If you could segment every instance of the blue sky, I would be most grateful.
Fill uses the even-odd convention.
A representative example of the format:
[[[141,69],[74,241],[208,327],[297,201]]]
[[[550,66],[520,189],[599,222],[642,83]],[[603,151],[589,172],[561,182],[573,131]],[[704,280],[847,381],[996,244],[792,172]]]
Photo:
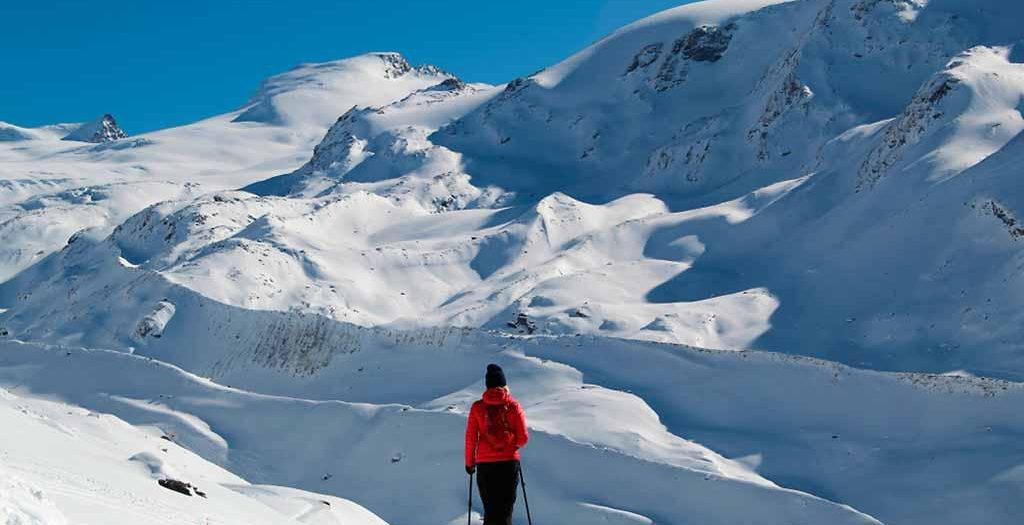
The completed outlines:
[[[681,4],[687,0],[518,0],[512,3],[489,0],[390,0],[386,1],[316,0],[271,1],[263,0],[0,0],[0,33],[3,37],[3,61],[0,65],[0,120],[26,126],[89,120],[109,111],[130,134],[186,123],[231,110],[243,104],[262,79],[300,63],[332,60],[371,51],[399,51],[415,63],[432,63],[470,80],[497,83],[530,73],[559,60],[617,28],[642,17]]]

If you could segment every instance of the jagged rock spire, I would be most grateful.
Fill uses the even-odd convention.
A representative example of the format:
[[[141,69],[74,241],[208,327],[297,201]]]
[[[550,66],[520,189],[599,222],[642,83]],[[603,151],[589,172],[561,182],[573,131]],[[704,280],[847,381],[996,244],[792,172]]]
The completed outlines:
[[[74,131],[64,137],[64,140],[88,142],[93,143],[106,143],[129,137],[117,124],[113,116],[109,114],[105,114],[100,118],[82,125]]]

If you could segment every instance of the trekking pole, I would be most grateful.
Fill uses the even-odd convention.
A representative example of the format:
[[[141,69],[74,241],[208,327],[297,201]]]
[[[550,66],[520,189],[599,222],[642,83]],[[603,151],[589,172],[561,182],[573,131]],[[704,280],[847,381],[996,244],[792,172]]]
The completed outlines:
[[[472,512],[473,482],[473,474],[471,473],[469,477],[469,495],[468,504],[467,521],[467,525],[471,525]]]
[[[528,520],[529,525],[532,525],[532,518],[528,501],[526,486],[525,480],[522,467],[520,462],[519,471],[519,475],[522,488],[523,496],[527,514]]]

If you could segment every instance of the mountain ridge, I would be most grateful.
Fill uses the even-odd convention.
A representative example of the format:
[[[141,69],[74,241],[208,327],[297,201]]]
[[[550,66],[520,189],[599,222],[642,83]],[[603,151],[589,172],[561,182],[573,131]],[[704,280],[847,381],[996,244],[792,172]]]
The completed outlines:
[[[269,79],[238,110],[187,126],[100,145],[37,141],[0,142],[0,166],[16,175],[0,182],[0,340],[0,363],[0,387],[22,384],[81,406],[110,411],[132,423],[174,425],[201,456],[253,481],[348,496],[395,524],[466,521],[459,434],[466,408],[482,387],[478,373],[492,361],[507,369],[538,438],[527,451],[542,517],[565,522],[848,523],[1011,523],[1019,513],[1021,420],[1012,409],[1024,379],[1021,162],[1024,158],[1024,67],[1019,28],[1024,6],[1005,0],[714,0],[676,8],[625,27],[548,69],[497,86],[469,83],[431,66],[415,67],[393,52],[298,67]],[[610,472],[578,483],[577,471]],[[263,414],[255,431],[241,415]],[[409,443],[407,434],[447,437]],[[420,489],[430,474],[436,481],[429,496]]]

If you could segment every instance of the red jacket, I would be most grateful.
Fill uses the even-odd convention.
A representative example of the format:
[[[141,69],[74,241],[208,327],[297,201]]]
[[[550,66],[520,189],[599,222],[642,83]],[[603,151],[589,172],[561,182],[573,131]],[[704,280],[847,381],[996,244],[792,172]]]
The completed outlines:
[[[479,463],[486,463],[519,460],[519,449],[527,444],[529,437],[524,412],[521,406],[505,388],[493,388],[487,390],[479,401],[474,402],[469,415],[465,439],[465,466],[474,466]]]

